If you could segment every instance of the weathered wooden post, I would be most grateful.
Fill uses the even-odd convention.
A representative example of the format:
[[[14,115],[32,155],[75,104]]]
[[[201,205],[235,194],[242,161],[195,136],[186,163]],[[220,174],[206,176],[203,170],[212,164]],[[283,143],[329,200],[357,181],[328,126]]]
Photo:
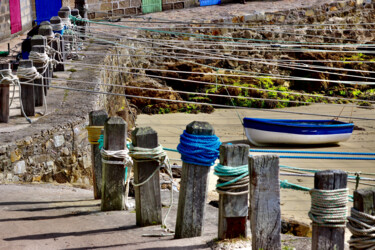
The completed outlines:
[[[351,238],[348,242],[351,249],[370,249],[374,247],[375,245],[374,229],[373,231],[375,221],[374,217],[375,213],[375,188],[369,188],[367,189],[362,189],[354,191],[353,195],[354,201],[353,207],[351,211],[351,215],[348,219],[348,223],[347,226],[352,234]]]
[[[194,237],[202,235],[205,212],[208,183],[208,174],[211,167],[192,164],[183,162],[178,207],[176,226],[175,231],[175,239]],[[214,129],[209,123],[205,122],[194,121],[186,126],[186,133],[193,135],[214,135]]]
[[[345,233],[345,218],[342,227],[337,227],[337,224],[333,223],[330,227],[328,222],[324,225],[313,222],[312,231],[312,250],[344,249]],[[326,171],[322,171],[315,173],[314,182],[314,189],[323,190],[330,190],[345,189],[347,186],[347,175],[344,171],[338,170],[330,170]],[[328,202],[333,203],[333,200]],[[337,196],[334,193],[333,196]],[[328,206],[326,209],[328,210]]]
[[[225,188],[217,188],[219,195],[219,213],[218,234],[218,238],[222,240],[224,239],[242,237],[247,237],[247,227],[248,205],[248,193],[249,188],[247,183],[246,187],[231,188],[230,193],[246,192],[244,194],[238,195],[233,195],[226,192]],[[220,164],[224,166],[236,168],[244,165],[248,166],[248,157],[250,148],[249,145],[243,144],[232,145],[230,144],[220,145]],[[218,184],[225,182],[219,180]],[[249,170],[247,166],[245,170]],[[234,178],[238,176],[233,176]]]
[[[8,123],[9,119],[9,84],[7,83],[0,83],[0,121],[2,123]],[[10,64],[6,63],[0,63],[0,71],[1,73],[1,70],[10,70]],[[3,78],[0,73],[0,82]]]
[[[250,200],[250,224],[252,236],[252,249],[281,249],[281,221],[280,198],[279,169],[279,157],[276,155],[258,155],[249,157],[250,194],[249,202]]]
[[[44,36],[47,40],[47,46],[48,44],[52,45],[52,39],[54,38],[54,34],[51,26],[48,21],[45,21],[41,23],[48,23],[49,25],[46,24],[39,27],[39,35],[40,35]],[[47,95],[47,89],[48,87],[51,83],[53,75],[53,69],[52,65],[48,64],[48,69],[46,73],[47,77],[45,83],[46,83],[45,92]],[[52,54],[48,54],[49,57],[52,58],[55,56]]]
[[[59,13],[58,11],[58,16],[60,17],[62,22],[65,27],[66,28],[67,28],[69,23],[70,23],[69,17],[70,13],[70,11],[64,11],[60,9]],[[63,39],[64,53],[62,54],[63,58],[63,61],[66,61],[67,59],[67,47],[70,46],[69,41],[69,37],[64,33],[64,34],[61,39],[62,41]]]
[[[134,167],[135,199],[136,201],[136,224],[139,226],[145,226],[162,224],[162,209],[160,187],[159,171],[155,170],[159,168],[159,163],[154,160],[138,160],[133,157]],[[156,131],[149,127],[141,127],[135,129],[132,133],[132,142],[135,147],[145,148],[149,149],[158,147],[158,136]],[[136,184],[142,183],[145,182],[143,185],[137,186]],[[153,174],[155,174],[146,182],[145,181]]]
[[[95,143],[91,143],[91,156],[92,162],[93,178],[94,194],[94,198],[97,199],[101,199],[102,179],[102,160],[99,145]],[[98,111],[93,111],[89,113],[89,125],[90,127],[94,127],[94,130],[100,130],[98,131],[93,131],[90,133],[100,133],[101,128],[105,129],[104,128],[104,125],[108,117],[107,111],[103,110],[96,110]]]
[[[41,85],[41,87],[37,86],[34,86],[34,90],[35,104],[36,107],[43,106],[43,102],[44,98],[43,93],[43,87],[42,87],[45,83],[44,79],[37,79],[33,81],[36,84]],[[44,76],[46,76],[47,72],[47,70],[43,67],[45,66],[43,62],[39,62],[34,60],[32,64],[36,67],[38,72]],[[45,47],[43,46],[38,45],[34,45],[31,51],[37,52],[40,53],[45,53]]]
[[[62,54],[56,54],[55,59],[61,63],[57,63],[55,67],[55,71],[63,71],[65,70],[63,62],[65,51],[64,45],[64,41],[62,38],[64,27],[64,26],[60,17],[59,16],[55,16],[50,19],[50,22],[53,29],[53,32],[61,35],[56,35],[60,37],[60,41],[53,41],[51,45],[53,49],[54,49],[60,52]]]
[[[47,43],[47,38],[41,35],[34,35],[31,40],[31,51],[34,46],[44,46],[46,49]],[[44,85],[47,86],[48,82],[47,76],[48,78],[49,74],[49,70],[47,67],[47,69],[43,75],[43,77],[47,77],[44,79],[43,78]],[[38,68],[39,66],[33,62],[34,66]],[[45,91],[45,95],[47,95],[47,91]],[[35,93],[37,97],[37,92],[35,92]],[[37,88],[39,88],[38,86]]]
[[[75,0],[75,8],[79,10],[79,13],[82,18],[87,18],[87,0]]]
[[[21,95],[20,100],[22,103],[24,109],[25,115],[30,116],[35,116],[35,109],[34,90],[34,86],[25,84],[22,84],[22,82],[26,82],[30,81],[30,79],[24,78],[19,77],[20,82],[21,86]],[[33,64],[31,60],[21,60],[20,59],[18,71],[21,68],[32,68]],[[30,84],[34,84],[34,81],[31,81]],[[21,110],[21,115],[23,115],[22,112]]]
[[[102,192],[101,209],[102,211],[121,210],[125,210],[125,177],[124,158],[118,158],[102,155],[102,160],[103,164],[102,173]],[[103,149],[111,152],[124,150],[126,146],[127,128],[126,122],[121,117],[111,117],[105,122],[104,129],[104,144]]]

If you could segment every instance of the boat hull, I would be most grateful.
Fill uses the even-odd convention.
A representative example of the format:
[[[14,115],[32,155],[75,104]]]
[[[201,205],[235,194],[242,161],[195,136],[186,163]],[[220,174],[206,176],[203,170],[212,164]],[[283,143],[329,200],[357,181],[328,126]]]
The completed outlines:
[[[270,119],[248,118],[244,118],[244,124],[246,135],[251,144],[259,146],[274,144],[303,144],[307,145],[320,144],[334,144],[348,140],[352,133],[355,124],[334,121],[326,120],[290,120]]]

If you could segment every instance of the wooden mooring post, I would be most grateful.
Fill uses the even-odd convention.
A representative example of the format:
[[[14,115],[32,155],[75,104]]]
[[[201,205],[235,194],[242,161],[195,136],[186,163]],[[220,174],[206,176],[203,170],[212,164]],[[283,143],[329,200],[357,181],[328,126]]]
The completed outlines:
[[[0,84],[0,123],[8,123],[9,121],[9,96],[9,84],[8,84],[2,83],[4,84]],[[10,70],[10,64],[8,63],[0,63],[0,70]],[[2,78],[0,75],[0,80],[1,82]]]
[[[79,13],[82,18],[87,18],[87,0],[75,0],[75,8],[79,10]]]
[[[46,48],[47,44],[47,38],[41,35],[34,35],[31,39],[31,49],[35,46],[42,46],[45,48]],[[43,75],[43,77],[48,77],[49,77],[49,68],[47,68],[47,69]],[[44,79],[43,80],[44,84],[46,87],[48,83],[48,79],[46,78]],[[45,95],[47,95],[47,88],[45,88]],[[40,66],[36,66],[35,62],[34,65],[35,67],[39,67]],[[36,92],[35,92],[36,94],[38,93]],[[45,51],[45,49],[43,50]],[[41,53],[40,51],[39,53]]]
[[[94,198],[97,199],[101,199],[102,183],[102,160],[100,151],[99,146],[98,144],[92,144],[91,147],[91,156],[92,164],[93,178]],[[96,110],[98,111],[93,111],[89,113],[89,126],[104,126],[105,123],[108,118],[108,113],[104,110]]]
[[[139,226],[146,226],[162,224],[162,215],[161,192],[160,187],[159,170],[146,182],[140,186],[135,186],[136,214],[136,224]],[[135,147],[148,148],[154,148],[158,146],[158,136],[156,131],[149,127],[140,127],[132,131],[132,142]],[[134,174],[134,184],[142,183],[148,179],[156,170],[159,166],[158,162],[154,160],[146,160],[138,161],[133,158]]]
[[[53,49],[57,50],[58,51],[61,53],[60,55],[56,54],[55,59],[59,62],[55,67],[55,71],[64,71],[65,69],[63,62],[65,52],[64,43],[62,36],[60,36],[60,43],[59,45],[57,41],[53,41],[51,45]],[[55,16],[50,19],[50,23],[54,25],[57,25],[61,24],[62,20],[61,19],[59,16]],[[57,33],[61,31],[59,31],[55,30],[53,31]]]
[[[279,157],[276,155],[258,155],[249,157],[250,194],[250,223],[252,238],[252,249],[281,249],[281,221],[280,198],[279,169]]]
[[[35,106],[38,107],[43,106],[43,102],[44,98],[43,93],[43,89],[42,85],[47,83],[46,82],[44,79],[43,79],[42,78],[34,80],[34,83],[40,85],[40,87],[38,86],[34,86],[34,92],[35,102]],[[43,46],[37,45],[33,45],[31,51],[34,51],[40,53],[45,53],[45,47]],[[37,68],[37,71],[41,74],[42,74],[44,70],[43,66],[45,65],[42,63],[33,61],[33,65]],[[47,75],[48,73],[48,69],[44,72],[43,77]]]
[[[123,210],[125,209],[125,170],[123,162],[121,163],[124,159],[115,158],[111,157],[101,157],[105,160],[110,162],[106,164],[103,160],[102,171],[102,190],[101,209],[102,211]],[[104,129],[104,142],[103,149],[113,151],[124,150],[126,145],[127,129],[127,125],[125,121],[120,117],[111,117],[105,122]],[[111,162],[117,162],[116,164],[110,163]]]
[[[175,239],[183,238],[196,237],[202,235],[205,213],[208,183],[208,175],[211,167],[190,164],[183,162],[178,206],[177,217],[175,232]],[[186,126],[186,132],[195,135],[214,135],[214,129],[209,123],[205,122],[194,121]]]
[[[53,30],[51,25],[46,25],[41,25],[38,32],[39,32],[39,35],[46,37],[47,43],[52,45],[52,39],[54,36]],[[46,76],[48,77],[45,82],[46,82],[45,90],[45,94],[47,94],[47,89],[49,89],[49,86],[51,83],[53,75],[53,70],[54,70],[53,66],[49,65],[48,64],[48,68]],[[50,23],[51,22],[46,21],[47,24],[47,22],[50,24]],[[52,55],[49,55],[50,59]]]
[[[248,193],[240,195],[219,194],[219,213],[218,236],[220,240],[241,237],[247,237],[247,227],[248,205]],[[250,147],[245,144],[240,144],[232,145],[226,144],[220,146],[220,164],[224,166],[236,167],[244,165],[248,165],[248,159]],[[241,192],[246,191],[250,188],[246,187],[238,188],[231,190],[231,192]]]
[[[35,107],[34,90],[34,86],[32,85],[22,84],[22,82],[25,82],[29,80],[29,79],[20,78],[21,90],[21,95],[20,100],[22,103],[24,109],[25,115],[30,116],[35,116]],[[33,64],[31,60],[20,60],[19,64],[19,68],[32,68]],[[30,84],[34,84],[34,81],[31,81]],[[23,115],[22,112],[21,110],[21,115]]]
[[[331,250],[335,249],[339,250],[344,249],[345,235],[345,227],[332,227],[320,226],[314,223],[313,222],[312,231],[312,250]],[[342,189],[347,187],[347,175],[344,171],[338,170],[328,170],[326,171],[322,171],[315,173],[314,182],[314,189],[329,190]]]
[[[67,50],[68,44],[70,47],[69,38],[68,39],[67,35],[63,35],[61,38],[62,43],[61,43],[64,48],[64,53],[62,53],[62,60],[63,62],[67,60]],[[63,19],[65,19],[69,18],[70,12],[66,11],[59,10],[58,15],[61,19],[62,23],[63,21]]]

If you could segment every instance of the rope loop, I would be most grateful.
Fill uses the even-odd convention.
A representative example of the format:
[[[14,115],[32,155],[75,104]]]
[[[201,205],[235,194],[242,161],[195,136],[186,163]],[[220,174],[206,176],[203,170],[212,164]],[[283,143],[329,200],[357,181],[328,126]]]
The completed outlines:
[[[131,167],[133,163],[133,161],[131,157],[129,155],[129,151],[127,147],[126,147],[122,150],[106,150],[103,148],[101,148],[102,163],[109,164],[118,165],[122,165],[125,167]],[[103,158],[109,158],[109,157],[118,159],[120,160],[107,160]]]
[[[220,165],[222,164],[217,164],[214,169],[215,170],[214,174],[220,177],[216,186],[216,191],[220,194],[234,195],[238,195],[247,194],[250,190],[242,191],[235,191],[235,189],[240,188],[248,187],[249,181],[249,177],[248,164],[236,167],[226,166]]]
[[[181,159],[183,162],[196,165],[207,166],[209,167],[212,166],[219,155],[219,148],[221,144],[220,139],[215,135],[192,135],[187,133],[185,129],[180,137],[180,143],[177,148],[177,149],[181,155]]]
[[[310,189],[311,200],[311,208],[309,214],[310,219],[316,224],[320,226],[331,227],[345,227],[346,220],[347,214],[348,192],[348,187],[343,189],[330,190]]]
[[[361,249],[375,249],[375,216],[359,211],[354,208],[351,208],[351,216],[346,217],[348,220],[347,227],[353,235],[348,242],[350,247],[350,248]]]

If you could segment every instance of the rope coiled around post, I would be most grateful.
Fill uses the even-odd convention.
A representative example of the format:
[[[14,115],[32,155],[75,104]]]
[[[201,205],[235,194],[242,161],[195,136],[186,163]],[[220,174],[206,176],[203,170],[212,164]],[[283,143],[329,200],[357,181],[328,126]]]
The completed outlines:
[[[88,131],[88,140],[91,145],[98,145],[101,134],[102,129],[104,129],[104,126],[86,126],[86,130]]]
[[[216,171],[213,173],[219,177],[218,183],[216,186],[216,190],[219,194],[234,195],[238,195],[247,194],[250,190],[242,191],[234,191],[234,189],[248,187],[249,183],[249,176],[248,165],[244,165],[236,167],[224,166],[220,164],[217,164],[214,169]]]
[[[20,84],[19,79],[15,74],[14,76],[11,69],[2,69],[4,70],[0,70],[0,74],[1,76],[0,81],[0,85],[2,84],[6,84],[13,85],[13,92],[10,104],[8,105],[10,106],[12,105],[14,98],[16,85],[19,89],[20,107],[21,111],[26,120],[30,123],[31,123],[31,119],[27,117],[27,116],[24,111],[23,104],[21,98],[21,92],[22,92]]]
[[[311,200],[311,208],[309,214],[309,216],[312,221],[320,226],[331,227],[345,227],[346,220],[347,214],[348,192],[348,187],[343,189],[330,190],[312,189],[310,190]]]
[[[375,216],[359,211],[354,208],[351,208],[351,216],[346,217],[348,220],[347,227],[353,235],[348,242],[350,247],[350,248],[361,249],[368,249],[372,250],[375,249]]]
[[[187,133],[185,129],[183,133],[180,137],[180,143],[177,148],[178,151],[181,155],[181,160],[185,163],[210,167],[214,164],[219,155],[219,148],[221,144],[220,139],[215,135],[194,135]]]

